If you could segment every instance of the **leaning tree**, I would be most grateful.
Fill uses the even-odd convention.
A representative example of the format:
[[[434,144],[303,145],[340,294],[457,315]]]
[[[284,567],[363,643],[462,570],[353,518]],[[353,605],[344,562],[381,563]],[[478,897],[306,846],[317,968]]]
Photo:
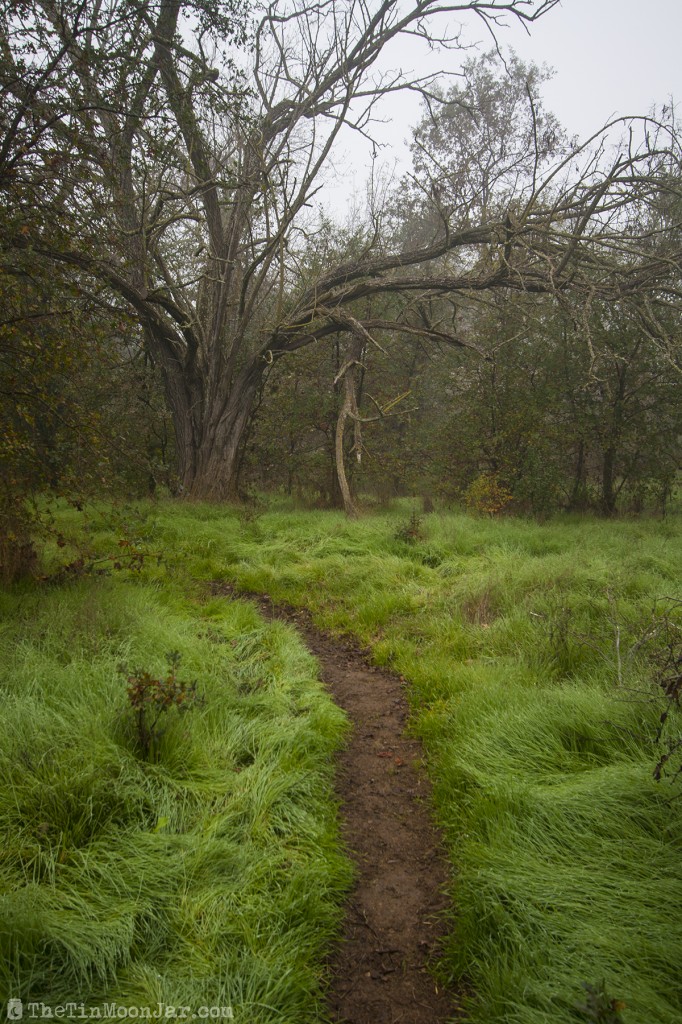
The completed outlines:
[[[461,20],[476,18],[495,34],[509,18],[528,24],[549,11],[558,0],[469,0],[379,0],[277,0],[251,12],[236,0],[24,0],[2,6],[0,182],[12,206],[16,245],[71,268],[75,284],[109,309],[124,304],[142,327],[148,352],[161,370],[175,430],[179,476],[186,494],[216,500],[235,494],[239,450],[257,394],[270,367],[287,353],[342,332],[353,338],[347,365],[347,416],[355,417],[351,379],[362,350],[381,330],[462,345],[469,343],[454,321],[443,318],[439,297],[503,289],[543,292],[574,288],[602,296],[647,288],[653,293],[677,256],[656,248],[641,256],[630,237],[638,227],[625,211],[660,191],[658,165],[671,142],[645,133],[637,146],[632,134],[607,163],[597,145],[583,161],[574,152],[542,176],[538,173],[543,142],[537,130],[529,136],[538,158],[506,208],[455,203],[435,187],[430,191],[431,229],[414,244],[389,244],[379,224],[360,254],[320,270],[311,281],[299,257],[311,224],[310,206],[342,131],[370,134],[377,105],[386,94],[416,89],[436,107],[448,95],[434,86],[439,72],[418,76],[388,71],[392,43],[405,35],[446,50],[461,48]],[[391,319],[371,314],[373,296],[390,296]]]

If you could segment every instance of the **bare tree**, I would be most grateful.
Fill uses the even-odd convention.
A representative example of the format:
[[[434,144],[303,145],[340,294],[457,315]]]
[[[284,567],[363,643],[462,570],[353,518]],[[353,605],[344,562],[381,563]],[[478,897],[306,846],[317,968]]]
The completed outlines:
[[[598,146],[577,170],[578,152],[513,201],[505,215],[474,221],[465,209],[448,210],[435,197],[436,226],[431,237],[414,248],[391,249],[377,226],[362,254],[307,278],[299,258],[308,222],[308,209],[342,129],[369,134],[376,104],[388,93],[410,88],[437,100],[436,74],[415,78],[376,71],[379,59],[397,37],[409,35],[446,48],[460,47],[460,18],[474,16],[494,34],[508,17],[530,24],[550,10],[558,0],[362,2],[358,0],[273,0],[253,27],[238,0],[28,0],[3,11],[1,72],[4,108],[0,146],[0,179],[13,197],[19,226],[28,207],[46,212],[17,231],[17,243],[32,245],[36,253],[72,266],[82,288],[88,280],[101,302],[123,301],[142,325],[150,354],[161,368],[176,435],[179,475],[186,494],[218,500],[235,495],[239,449],[262,379],[274,362],[291,351],[345,331],[363,345],[374,343],[376,330],[398,331],[460,345],[470,342],[432,310],[438,296],[506,288],[540,292],[571,287],[602,295],[657,286],[677,254],[650,251],[643,260],[629,239],[626,212],[634,202],[647,203],[659,186],[658,165],[670,151],[669,140],[628,141],[607,167]],[[399,296],[401,312],[391,320],[357,316],[357,300],[381,295]],[[626,261],[612,259],[615,237]]]

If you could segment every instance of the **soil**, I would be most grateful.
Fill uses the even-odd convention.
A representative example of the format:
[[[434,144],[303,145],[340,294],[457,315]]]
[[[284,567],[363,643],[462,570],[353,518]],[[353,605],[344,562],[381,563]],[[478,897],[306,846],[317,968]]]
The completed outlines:
[[[441,1024],[460,1017],[456,996],[441,989],[430,972],[446,932],[448,868],[440,835],[430,817],[430,787],[423,770],[423,751],[417,739],[404,735],[408,714],[404,678],[370,665],[364,652],[314,628],[307,612],[273,605],[266,595],[241,594],[255,600],[265,616],[285,619],[294,625],[320,663],[322,679],[336,702],[347,712],[353,728],[349,740],[338,756],[336,788],[341,805],[343,839],[356,865],[357,881],[348,901],[342,937],[330,959],[329,1017],[339,1024]],[[215,592],[230,592],[230,587],[220,584]]]

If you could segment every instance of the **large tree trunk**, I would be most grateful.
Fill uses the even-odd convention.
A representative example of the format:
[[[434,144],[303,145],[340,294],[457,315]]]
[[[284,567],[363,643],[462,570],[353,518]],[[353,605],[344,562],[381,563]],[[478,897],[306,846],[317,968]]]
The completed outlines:
[[[167,395],[175,429],[179,480],[184,496],[207,501],[229,501],[238,499],[237,489],[241,447],[252,414],[265,363],[254,361],[237,376],[230,387],[226,381],[224,394],[218,390],[210,403],[206,402],[193,406],[178,397],[177,393],[167,387]]]

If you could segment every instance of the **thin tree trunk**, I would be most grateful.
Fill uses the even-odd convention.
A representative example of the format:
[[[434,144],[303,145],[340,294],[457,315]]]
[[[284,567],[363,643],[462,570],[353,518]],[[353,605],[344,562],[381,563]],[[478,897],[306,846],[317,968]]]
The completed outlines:
[[[344,376],[344,397],[337,421],[335,441],[335,457],[337,478],[342,498],[344,510],[349,516],[353,517],[357,516],[357,509],[352,496],[345,468],[344,439],[346,423],[353,410],[355,402],[354,385],[354,375],[351,367]]]
[[[615,486],[615,479],[618,448],[621,438],[623,419],[627,372],[628,366],[616,367],[618,385],[613,404],[612,419],[609,434],[608,443],[603,453],[602,470],[602,507],[605,515],[610,516],[615,514],[618,492]]]
[[[586,505],[586,473],[585,444],[582,437],[579,442],[572,492],[569,504],[569,508],[573,510],[585,511]]]
[[[603,455],[602,468],[602,508],[605,515],[610,516],[614,515],[616,504],[616,497],[614,483],[614,476],[616,452],[614,446],[609,446],[605,451]]]
[[[358,511],[354,501],[345,465],[344,439],[347,420],[352,417],[354,430],[354,450],[359,462],[361,455],[362,438],[361,426],[357,404],[357,369],[361,365],[364,343],[363,337],[354,336],[348,360],[337,374],[334,384],[342,381],[344,398],[337,419],[335,439],[335,457],[337,478],[345,512],[352,517],[357,515]]]

